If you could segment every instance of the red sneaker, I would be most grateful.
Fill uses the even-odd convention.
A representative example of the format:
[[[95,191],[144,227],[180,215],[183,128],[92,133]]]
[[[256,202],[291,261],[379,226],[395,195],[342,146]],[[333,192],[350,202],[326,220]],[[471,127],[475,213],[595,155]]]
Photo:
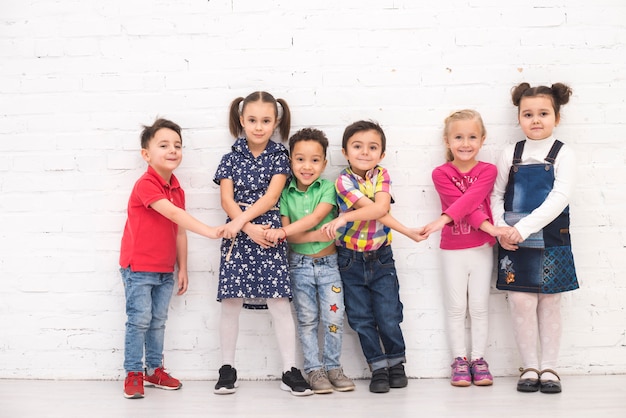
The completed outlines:
[[[158,367],[160,368],[155,369],[154,374],[144,376],[144,382],[145,386],[151,386],[156,387],[161,389],[172,390],[176,390],[182,387],[180,381],[172,377],[167,373],[165,371],[163,367]]]
[[[141,372],[129,372],[125,380],[124,385],[124,397],[128,399],[136,399],[144,397],[144,374]]]

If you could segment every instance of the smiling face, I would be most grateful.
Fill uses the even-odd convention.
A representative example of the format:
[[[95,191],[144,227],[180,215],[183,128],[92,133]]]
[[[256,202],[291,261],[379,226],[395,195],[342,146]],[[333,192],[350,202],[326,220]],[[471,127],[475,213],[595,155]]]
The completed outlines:
[[[446,145],[449,149],[453,157],[452,163],[463,172],[467,172],[477,164],[476,157],[485,139],[480,123],[475,119],[460,120],[452,121],[447,130],[447,136],[444,138]]]
[[[533,97],[525,97],[521,99],[519,106],[519,111],[518,118],[520,126],[527,138],[534,140],[541,140],[551,136],[555,127],[559,121],[559,116],[556,115],[553,103],[551,98],[546,96],[537,96]]]
[[[381,135],[374,130],[367,130],[365,131],[359,131],[352,135],[347,141],[346,146],[342,151],[344,156],[347,160],[353,172],[364,178],[366,172],[377,166],[384,157]]]
[[[327,162],[324,155],[324,150],[321,144],[313,140],[300,140],[294,144],[291,156],[292,171],[296,179],[297,190],[306,191],[311,184],[320,177],[326,166]]]
[[[277,125],[276,109],[274,105],[270,103],[259,101],[247,103],[244,107],[242,115],[240,117],[240,122],[245,134],[249,148],[253,155],[258,156],[266,147]]]
[[[141,150],[142,156],[145,161],[164,179],[169,182],[173,171],[179,166],[182,160],[182,140],[178,134],[174,130],[167,128],[162,128],[157,130],[154,136],[148,143],[148,147]]]

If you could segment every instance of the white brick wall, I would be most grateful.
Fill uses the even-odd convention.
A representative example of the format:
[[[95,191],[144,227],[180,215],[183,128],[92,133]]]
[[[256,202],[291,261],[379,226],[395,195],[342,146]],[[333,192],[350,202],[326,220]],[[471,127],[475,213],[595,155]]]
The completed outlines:
[[[211,225],[224,222],[217,187],[210,182],[220,157],[232,144],[226,121],[229,101],[261,88],[286,99],[293,109],[293,130],[310,125],[324,129],[332,140],[326,177],[334,178],[344,164],[339,141],[346,123],[369,117],[382,123],[389,138],[386,165],[391,171],[396,193],[395,215],[410,225],[423,225],[439,213],[438,200],[430,181],[430,170],[442,162],[441,121],[452,110],[469,106],[482,112],[489,134],[481,157],[491,162],[502,146],[521,137],[508,93],[515,83],[547,84],[561,80],[572,85],[575,95],[565,108],[557,136],[576,149],[580,163],[578,192],[572,203],[574,248],[582,288],[563,297],[564,332],[560,365],[564,374],[626,373],[626,289],[618,261],[626,259],[624,209],[625,146],[624,101],[626,94],[626,7],[622,0],[555,0],[526,2],[510,6],[499,0],[447,0],[426,4],[409,0],[289,1],[224,0],[128,1],[87,2],[75,0],[35,1],[4,0],[0,8],[0,144],[0,378],[116,379],[121,378],[125,297],[116,265],[128,193],[145,168],[139,153],[138,136],[141,124],[150,124],[158,114],[184,126],[184,161],[177,173],[187,193],[190,213]],[[173,298],[166,337],[166,364],[180,378],[214,379],[221,362],[217,329],[219,304],[215,302],[218,243],[190,234],[190,289],[186,295]],[[409,375],[416,377],[446,377],[450,361],[443,326],[436,237],[418,245],[397,235],[394,244],[404,304]],[[237,358],[241,378],[277,376],[281,365],[268,313],[243,312]],[[493,289],[488,358],[496,375],[513,374],[520,363],[512,336],[504,294]],[[351,376],[364,376],[367,370],[354,332],[347,332],[344,342],[344,366]]]

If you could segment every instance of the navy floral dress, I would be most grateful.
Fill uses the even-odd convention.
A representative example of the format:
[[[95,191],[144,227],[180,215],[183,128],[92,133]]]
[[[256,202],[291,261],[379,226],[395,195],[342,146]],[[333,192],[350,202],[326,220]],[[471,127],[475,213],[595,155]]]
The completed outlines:
[[[221,254],[217,300],[229,298],[244,298],[244,308],[267,309],[266,298],[292,297],[288,271],[287,246],[284,242],[276,247],[264,249],[253,241],[241,230],[234,239],[222,239]],[[213,180],[218,185],[222,179],[232,179],[234,187],[234,199],[244,211],[266,193],[273,176],[279,174],[291,175],[287,149],[281,144],[271,141],[260,155],[255,158],[250,151],[245,138],[238,138],[234,144],[231,152],[223,156]],[[256,224],[268,224],[275,228],[282,227],[278,206],[280,202],[276,202],[276,207],[251,221]]]

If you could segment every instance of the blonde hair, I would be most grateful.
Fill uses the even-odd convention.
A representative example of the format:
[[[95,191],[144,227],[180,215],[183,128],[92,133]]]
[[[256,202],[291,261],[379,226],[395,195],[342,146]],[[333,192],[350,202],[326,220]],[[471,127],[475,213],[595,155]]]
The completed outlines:
[[[481,132],[481,137],[486,137],[486,130],[480,113],[472,109],[464,109],[451,113],[444,121],[444,127],[443,134],[444,144],[446,144],[450,126],[452,123],[461,120],[474,120],[479,124]],[[449,148],[446,147],[446,161],[453,161],[454,158]]]

